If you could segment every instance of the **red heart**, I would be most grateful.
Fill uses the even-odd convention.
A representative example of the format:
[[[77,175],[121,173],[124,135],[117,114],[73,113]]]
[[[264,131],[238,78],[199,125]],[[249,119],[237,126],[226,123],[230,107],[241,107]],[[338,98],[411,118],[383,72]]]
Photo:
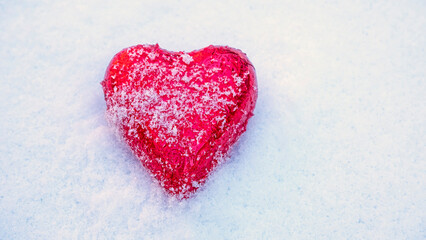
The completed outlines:
[[[180,198],[186,198],[203,184],[211,171],[224,160],[230,148],[245,130],[248,120],[252,115],[257,97],[257,86],[254,68],[243,52],[229,47],[213,46],[187,53],[181,52],[171,52],[160,48],[156,45],[137,45],[123,50],[114,56],[108,67],[102,84],[106,99],[108,121],[117,127],[119,135],[122,136],[134,154],[168,192]]]

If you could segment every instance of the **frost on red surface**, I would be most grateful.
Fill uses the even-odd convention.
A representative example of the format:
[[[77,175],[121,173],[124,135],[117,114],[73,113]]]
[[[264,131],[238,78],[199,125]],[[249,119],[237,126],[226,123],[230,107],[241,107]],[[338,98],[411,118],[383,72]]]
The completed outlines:
[[[156,45],[139,45],[127,48],[115,55],[108,67],[102,84],[107,106],[107,119],[117,129],[119,134],[130,147],[132,151],[142,163],[169,193],[180,198],[186,198],[203,184],[211,171],[224,160],[230,148],[245,130],[248,119],[252,116],[257,96],[257,89],[255,71],[245,54],[236,49],[220,46],[212,46],[188,53],[180,52],[171,52],[160,48]]]

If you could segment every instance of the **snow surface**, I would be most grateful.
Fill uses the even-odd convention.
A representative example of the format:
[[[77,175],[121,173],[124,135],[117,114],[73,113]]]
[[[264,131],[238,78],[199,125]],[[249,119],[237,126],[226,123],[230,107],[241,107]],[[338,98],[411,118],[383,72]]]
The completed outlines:
[[[0,146],[0,239],[426,239],[426,143],[426,3],[422,1],[210,1],[4,1],[0,0]],[[119,142],[105,120],[105,103],[100,82],[113,55],[122,49],[140,43],[159,43],[160,47],[174,51],[190,51],[211,45],[228,45],[245,51],[256,68],[259,88],[259,95],[254,117],[250,119],[247,131],[235,147],[230,160],[219,168],[194,198],[182,201],[170,199],[152,180],[126,146]]]

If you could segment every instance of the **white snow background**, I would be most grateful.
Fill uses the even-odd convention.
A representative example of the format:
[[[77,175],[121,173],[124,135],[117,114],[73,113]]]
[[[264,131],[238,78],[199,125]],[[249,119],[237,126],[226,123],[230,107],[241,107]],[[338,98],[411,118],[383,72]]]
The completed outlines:
[[[426,144],[426,1],[128,1],[14,1],[0,0],[0,239],[426,239],[426,233]],[[182,201],[172,199],[154,182],[126,146],[119,142],[103,116],[106,108],[100,82],[113,55],[125,47],[143,43],[158,44],[163,48],[175,51],[190,51],[211,45],[228,45],[245,51],[256,68],[259,88],[259,96],[254,117],[250,120],[247,131],[236,145],[228,162],[218,168],[194,198]]]

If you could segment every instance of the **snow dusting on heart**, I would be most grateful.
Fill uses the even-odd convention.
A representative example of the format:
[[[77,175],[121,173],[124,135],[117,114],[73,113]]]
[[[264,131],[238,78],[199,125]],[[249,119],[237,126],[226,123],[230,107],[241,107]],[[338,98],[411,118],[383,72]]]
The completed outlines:
[[[168,192],[180,198],[186,198],[203,184],[211,171],[224,160],[230,148],[244,131],[254,108],[257,96],[257,89],[254,69],[243,52],[232,48],[212,46],[188,53],[165,51],[157,45],[139,45],[122,50],[112,59],[102,83],[107,105],[107,119],[118,131],[118,135],[122,137],[142,163]]]

